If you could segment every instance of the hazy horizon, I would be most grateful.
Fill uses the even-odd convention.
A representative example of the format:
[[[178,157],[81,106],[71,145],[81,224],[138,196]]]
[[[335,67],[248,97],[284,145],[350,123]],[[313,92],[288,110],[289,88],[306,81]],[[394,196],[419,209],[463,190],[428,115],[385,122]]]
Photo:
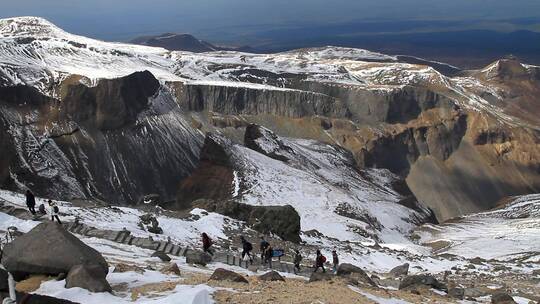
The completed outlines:
[[[370,0],[337,0],[330,4],[326,1],[318,0],[308,0],[260,2],[245,0],[207,0],[193,1],[159,0],[151,2],[144,0],[118,0],[113,3],[109,0],[82,1],[64,0],[50,0],[44,5],[42,0],[28,0],[1,4],[0,18],[20,16],[39,16],[47,19],[68,31],[101,39],[124,41],[140,35],[168,32],[181,32],[197,34],[205,38],[223,35],[242,35],[251,31],[264,31],[290,27],[305,27],[341,23],[367,21],[440,20],[458,20],[476,24],[482,21],[527,18],[540,19],[540,1],[526,0],[511,2],[500,0],[458,0],[450,2],[444,1],[414,0],[409,1],[395,0],[380,1]],[[514,25],[508,26],[502,21],[493,26],[493,30],[520,29]],[[526,29],[540,31],[537,19],[531,28]],[[487,30],[492,26],[488,23],[483,25]]]

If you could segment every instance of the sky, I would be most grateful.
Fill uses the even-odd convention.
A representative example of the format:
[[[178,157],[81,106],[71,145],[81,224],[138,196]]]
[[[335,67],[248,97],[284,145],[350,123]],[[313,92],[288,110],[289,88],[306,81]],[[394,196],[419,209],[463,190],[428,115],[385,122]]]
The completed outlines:
[[[101,39],[124,41],[139,35],[169,32],[181,32],[199,34],[235,31],[269,30],[284,27],[329,24],[333,23],[363,20],[404,20],[408,19],[439,20],[443,19],[460,20],[486,20],[520,18],[540,18],[540,0],[534,0],[302,0],[109,0],[0,0],[0,18],[30,15],[44,17],[68,31]]]

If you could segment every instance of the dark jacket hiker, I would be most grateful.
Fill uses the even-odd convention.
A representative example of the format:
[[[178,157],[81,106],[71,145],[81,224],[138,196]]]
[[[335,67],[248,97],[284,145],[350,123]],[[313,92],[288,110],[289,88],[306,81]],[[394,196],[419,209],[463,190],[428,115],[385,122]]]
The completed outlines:
[[[26,194],[26,204],[30,212],[35,215],[36,214],[35,207],[36,203],[34,194],[29,190],[27,190],[25,196]]]
[[[243,251],[242,252],[242,259],[244,259],[246,255],[248,256],[251,263],[253,263],[253,259],[251,253],[251,252],[253,249],[253,245],[249,242],[242,236],[241,235],[242,247]]]
[[[210,249],[213,243],[209,236],[205,233],[202,233],[202,239],[203,247],[203,251],[210,254],[211,255],[213,255],[213,253]]]

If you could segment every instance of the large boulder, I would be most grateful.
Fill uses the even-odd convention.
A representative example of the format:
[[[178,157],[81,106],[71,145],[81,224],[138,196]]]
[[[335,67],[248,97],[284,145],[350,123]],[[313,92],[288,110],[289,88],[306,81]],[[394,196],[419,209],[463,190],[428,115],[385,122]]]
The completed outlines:
[[[192,206],[221,214],[236,219],[247,222],[256,231],[266,234],[273,233],[285,240],[297,243],[301,241],[299,234],[300,232],[300,217],[296,210],[291,205],[279,206],[254,206],[237,202],[232,200],[225,201],[199,200],[192,203]]]
[[[336,274],[337,275],[339,276],[352,278],[358,280],[359,283],[362,283],[373,286],[377,286],[375,282],[369,277],[365,271],[358,267],[351,264],[345,263],[339,265]]]
[[[210,280],[223,281],[228,281],[242,283],[248,283],[248,280],[243,276],[239,274],[232,271],[221,268],[219,268],[214,271],[215,272],[211,275]]]
[[[150,256],[152,257],[156,257],[160,259],[161,261],[166,262],[170,262],[171,260],[171,259],[166,253],[158,251],[156,251]]]
[[[390,276],[395,278],[398,277],[408,275],[409,265],[410,264],[406,263],[405,264],[398,266],[394,267],[389,273]]]
[[[278,272],[274,271],[271,271],[259,276],[259,280],[266,281],[285,281],[285,280]]]
[[[186,254],[186,262],[190,264],[196,264],[200,265],[205,266],[212,261],[212,257],[209,254],[202,251],[192,250],[188,250]]]
[[[69,272],[66,279],[66,288],[79,287],[88,290],[92,292],[110,292],[113,290],[106,279],[106,272],[103,272],[103,269],[98,265],[75,265]]]
[[[419,275],[414,275],[406,276],[401,282],[399,286],[399,289],[405,289],[412,286],[416,286],[420,285],[429,286],[439,290],[447,291],[447,287],[444,284],[439,282],[434,276],[427,274],[421,274]]]
[[[2,262],[7,271],[12,273],[16,280],[21,279],[31,274],[44,274],[56,276],[61,273],[68,273],[73,266],[81,264],[87,264],[98,265],[105,274],[108,272],[108,264],[100,253],[87,245],[66,230],[60,225],[50,222],[45,222],[40,224],[27,233],[19,237],[5,246]]]

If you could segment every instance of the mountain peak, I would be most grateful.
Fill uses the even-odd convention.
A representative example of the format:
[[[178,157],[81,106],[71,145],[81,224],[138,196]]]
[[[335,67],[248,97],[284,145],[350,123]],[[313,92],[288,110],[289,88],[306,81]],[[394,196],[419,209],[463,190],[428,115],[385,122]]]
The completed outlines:
[[[498,78],[503,79],[518,78],[528,76],[529,73],[526,67],[520,61],[520,60],[512,56],[498,60],[489,65],[481,71],[488,79]]]
[[[54,33],[59,33],[63,31],[55,25],[44,18],[31,16],[26,16],[22,17],[16,17],[12,18],[0,19],[0,36],[6,37],[19,36],[49,36]]]

